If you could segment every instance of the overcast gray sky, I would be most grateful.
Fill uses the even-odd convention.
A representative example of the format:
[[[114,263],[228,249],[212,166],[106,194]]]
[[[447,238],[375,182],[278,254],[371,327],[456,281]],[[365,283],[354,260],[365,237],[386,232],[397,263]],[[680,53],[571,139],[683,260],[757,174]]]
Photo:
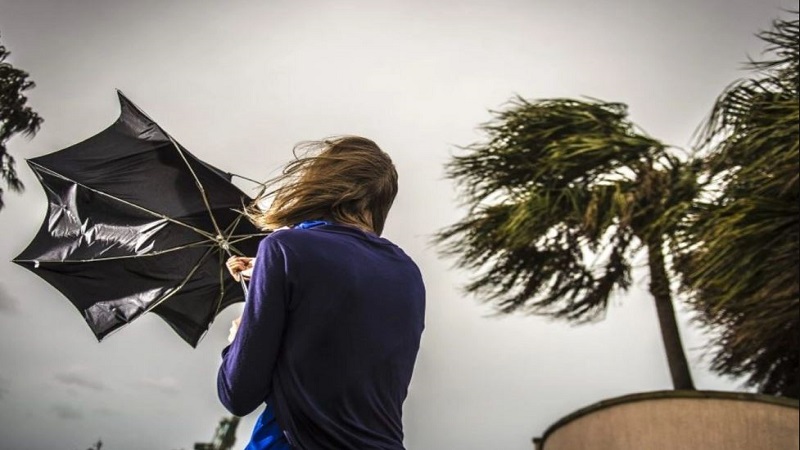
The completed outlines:
[[[742,62],[764,49],[754,34],[797,3],[787,0],[435,1],[150,1],[0,0],[0,32],[15,65],[29,72],[38,86],[29,93],[30,103],[46,120],[33,141],[16,138],[9,147],[19,160],[55,151],[91,136],[112,123],[119,113],[114,89],[118,87],[195,155],[232,172],[264,180],[289,158],[295,142],[337,134],[359,134],[372,138],[393,156],[400,174],[400,193],[384,234],[405,249],[421,266],[428,288],[427,327],[405,411],[406,445],[411,449],[531,449],[530,439],[569,412],[608,397],[671,387],[645,271],[637,272],[635,288],[615,299],[605,321],[579,328],[533,317],[491,317],[489,308],[458,290],[469,276],[439,258],[428,243],[431,234],[465,214],[441,168],[456,148],[481,138],[476,127],[515,93],[530,98],[589,96],[629,104],[632,119],[656,138],[684,148],[723,87],[742,75]],[[241,311],[238,305],[225,311],[195,351],[185,344],[157,317],[144,317],[99,345],[73,306],[47,283],[9,261],[27,245],[45,216],[45,196],[23,163],[19,171],[28,188],[24,195],[6,195],[0,226],[0,449],[84,449],[100,437],[108,450],[190,449],[195,441],[207,441],[225,411],[216,398],[215,377],[230,321]],[[685,312],[681,322],[696,381],[700,389],[741,390],[740,382],[710,375],[702,358],[706,338],[687,323]],[[245,443],[257,413],[243,419],[238,436]]]

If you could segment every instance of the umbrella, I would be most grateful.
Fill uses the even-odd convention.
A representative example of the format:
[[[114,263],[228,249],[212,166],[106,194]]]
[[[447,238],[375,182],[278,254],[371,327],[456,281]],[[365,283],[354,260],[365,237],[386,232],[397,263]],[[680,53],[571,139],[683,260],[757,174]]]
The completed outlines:
[[[120,118],[108,128],[87,140],[53,153],[28,160],[46,193],[49,206],[43,224],[31,243],[14,261],[32,271],[56,288],[74,304],[99,340],[147,312],[153,312],[164,320],[190,345],[196,346],[218,313],[231,304],[244,299],[243,288],[228,275],[223,263],[231,255],[255,255],[262,233],[237,211],[249,198],[231,182],[231,175],[197,159],[118,91],[121,110]]]

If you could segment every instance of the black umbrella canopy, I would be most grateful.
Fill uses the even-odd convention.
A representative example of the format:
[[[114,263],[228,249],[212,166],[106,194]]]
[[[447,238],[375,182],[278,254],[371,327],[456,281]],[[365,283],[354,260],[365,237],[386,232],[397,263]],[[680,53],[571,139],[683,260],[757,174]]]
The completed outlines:
[[[68,148],[27,161],[46,192],[49,205],[44,222],[31,243],[14,261],[32,271],[59,290],[77,307],[99,340],[150,310],[161,317],[190,345],[196,346],[218,313],[231,304],[244,299],[243,289],[227,273],[223,263],[231,255],[255,255],[259,241],[264,235],[237,212],[250,198],[232,184],[230,175],[197,159],[119,92],[121,114],[117,121],[99,134]]]

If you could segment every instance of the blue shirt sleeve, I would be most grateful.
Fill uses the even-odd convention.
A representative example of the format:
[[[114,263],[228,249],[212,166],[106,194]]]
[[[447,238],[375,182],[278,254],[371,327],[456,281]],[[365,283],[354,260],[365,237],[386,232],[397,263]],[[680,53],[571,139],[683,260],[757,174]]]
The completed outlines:
[[[222,351],[222,363],[218,373],[217,386],[219,399],[229,412],[237,416],[245,416],[254,410],[265,401],[272,391],[272,375],[279,351],[286,319],[287,299],[285,258],[281,246],[271,236],[263,239],[259,246],[256,262],[249,285],[249,291],[239,327],[234,341]]]

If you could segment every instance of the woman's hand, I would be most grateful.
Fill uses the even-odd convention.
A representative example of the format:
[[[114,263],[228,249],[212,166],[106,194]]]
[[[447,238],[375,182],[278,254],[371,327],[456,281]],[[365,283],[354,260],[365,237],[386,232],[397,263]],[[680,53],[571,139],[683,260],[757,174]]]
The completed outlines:
[[[226,265],[231,275],[237,282],[243,278],[248,281],[249,277],[249,271],[252,269],[255,262],[255,258],[233,256],[227,260]]]
[[[229,331],[228,342],[232,343],[235,337],[239,327],[239,325],[241,321],[241,317],[238,318],[232,321],[232,323],[231,327]]]

